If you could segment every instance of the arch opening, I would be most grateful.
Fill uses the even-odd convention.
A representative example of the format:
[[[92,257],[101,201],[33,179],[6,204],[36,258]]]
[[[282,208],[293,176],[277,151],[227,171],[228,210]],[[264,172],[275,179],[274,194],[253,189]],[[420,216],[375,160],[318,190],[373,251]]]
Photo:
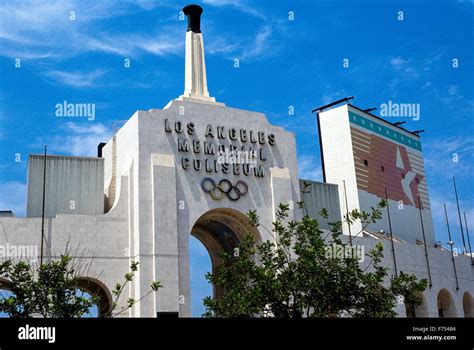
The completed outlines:
[[[191,317],[201,317],[205,313],[205,309],[203,301],[204,297],[209,297],[213,295],[213,290],[212,286],[205,277],[207,273],[212,271],[211,259],[207,249],[199,240],[192,235],[189,235],[189,258],[190,270],[191,310]]]
[[[422,292],[417,292],[417,296],[421,298],[422,302],[420,305],[415,305],[408,303],[405,304],[406,313],[406,317],[409,318],[422,318],[429,317],[428,308],[425,296]]]
[[[469,318],[474,318],[474,299],[469,292],[465,292],[463,295],[463,305],[464,317]]]
[[[103,283],[98,280],[94,278],[88,277],[79,277],[77,281],[77,285],[78,289],[85,291],[87,294],[96,296],[100,299],[97,305],[97,317],[106,317],[109,313],[111,309],[112,305],[112,296],[107,287]]]
[[[211,265],[211,272],[215,273],[223,263],[221,255],[224,252],[232,255],[239,244],[247,233],[251,234],[254,238],[257,244],[261,244],[261,237],[257,228],[252,226],[246,215],[234,209],[226,208],[217,208],[209,211],[200,216],[191,229],[191,235],[197,239],[206,249],[210,259]],[[223,293],[222,288],[213,286],[213,298],[219,298]]]
[[[11,282],[3,278],[0,278],[0,297],[5,298],[7,298],[14,293],[11,292]],[[10,316],[8,314],[4,312],[0,312],[0,318],[6,318]]]
[[[438,294],[437,300],[438,310],[438,314],[440,318],[452,317],[456,317],[456,310],[453,298],[447,289],[441,289]]]
[[[103,317],[107,316],[111,309],[112,305],[112,297],[106,286],[98,280],[90,277],[79,277],[77,280],[77,290],[83,292],[82,297],[89,298],[93,295],[99,297],[99,303],[89,309],[89,313],[82,316],[83,317]],[[5,279],[0,279],[0,297],[7,297],[13,294],[11,287],[12,283]],[[6,313],[0,312],[0,317],[9,317]]]

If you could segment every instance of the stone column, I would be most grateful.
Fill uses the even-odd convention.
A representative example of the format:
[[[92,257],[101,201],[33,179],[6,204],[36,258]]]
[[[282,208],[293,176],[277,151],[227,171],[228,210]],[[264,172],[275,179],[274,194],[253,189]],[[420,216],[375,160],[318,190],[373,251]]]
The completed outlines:
[[[286,203],[290,205],[289,219],[294,219],[294,211],[297,205],[298,204],[293,202],[292,185],[290,174],[288,168],[284,168],[272,167],[270,170],[271,181],[272,201],[272,219],[275,220],[275,214],[278,209],[278,205],[281,203]]]
[[[155,296],[155,300],[156,312],[179,312],[179,265],[178,242],[177,197],[176,199],[177,190],[175,160],[173,155],[159,154],[152,154],[152,184],[153,198],[152,203],[154,251],[154,280],[160,280],[163,286]]]

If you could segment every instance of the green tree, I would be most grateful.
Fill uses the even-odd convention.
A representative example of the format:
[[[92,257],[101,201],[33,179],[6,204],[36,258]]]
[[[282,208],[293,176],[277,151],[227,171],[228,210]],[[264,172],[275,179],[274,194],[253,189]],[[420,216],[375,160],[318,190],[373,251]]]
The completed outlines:
[[[111,307],[109,311],[106,316],[109,317],[114,317],[129,309],[153,292],[157,292],[162,286],[161,281],[153,281],[150,286],[150,290],[139,299],[137,300],[133,298],[128,298],[126,305],[119,308],[118,302],[121,295],[126,285],[133,281],[135,274],[138,270],[139,262],[132,262],[130,266],[130,272],[126,273],[124,276],[125,281],[122,283],[117,283],[113,291],[114,299]]]
[[[416,293],[424,290],[427,284],[426,280],[417,281],[416,276],[402,273],[397,277],[388,278],[388,269],[380,264],[383,254],[383,245],[379,243],[364,256],[359,256],[357,247],[342,236],[342,222],[331,223],[332,228],[329,234],[321,230],[317,220],[305,214],[301,220],[288,220],[289,206],[280,203],[271,232],[276,238],[274,242],[266,241],[258,246],[251,235],[247,234],[239,246],[237,255],[222,254],[223,264],[214,274],[208,273],[206,277],[210,283],[223,289],[224,293],[220,298],[205,297],[206,317],[279,317],[288,318],[311,317],[395,317],[394,307],[401,296],[414,305],[418,305],[421,301]],[[381,216],[381,209],[386,205],[383,201],[369,213],[355,210],[345,217],[345,221],[351,225],[356,220],[361,220],[364,229],[369,223],[376,222]],[[256,211],[249,211],[248,216],[251,225],[260,226],[260,221]],[[327,213],[324,209],[319,215],[327,219]],[[368,260],[367,264],[360,264],[361,257]],[[389,287],[382,286],[388,279]],[[304,203],[300,202],[300,208],[304,210]],[[333,254],[337,251],[345,254]]]
[[[24,261],[16,263],[8,260],[0,264],[0,277],[7,281],[10,293],[0,296],[0,312],[4,312],[11,317],[24,318],[37,316],[61,318],[72,318],[81,317],[90,313],[90,308],[101,303],[98,295],[89,295],[79,287],[79,280],[84,267],[74,262],[71,256],[66,253],[59,258],[43,264],[36,268]],[[140,300],[128,299],[127,305],[119,309],[118,300],[126,284],[132,281],[135,273],[138,269],[138,262],[133,262],[130,267],[131,271],[124,275],[125,280],[124,284],[117,284],[113,293],[115,298],[106,317],[112,317],[135,305]],[[156,292],[162,286],[158,280],[151,284],[151,290],[140,299],[152,292]]]

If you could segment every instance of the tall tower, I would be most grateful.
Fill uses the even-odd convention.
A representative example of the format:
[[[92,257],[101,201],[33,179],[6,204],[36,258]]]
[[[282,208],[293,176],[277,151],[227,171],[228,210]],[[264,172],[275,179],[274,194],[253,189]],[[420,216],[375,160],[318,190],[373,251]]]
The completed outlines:
[[[409,242],[423,241],[423,230],[428,244],[434,243],[435,239],[422,150],[419,136],[349,104],[318,113],[318,120],[322,152],[322,158],[325,181],[339,185],[341,213],[345,214],[354,209],[369,211],[385,198],[386,189],[390,210],[392,230],[395,235]],[[384,230],[389,233],[388,212],[383,208],[383,219],[366,227],[370,231]],[[351,234],[356,235],[364,228],[357,222],[351,229]],[[348,224],[344,224],[344,233],[349,234]]]
[[[203,9],[197,5],[189,5],[183,8],[183,12],[187,17],[188,21],[188,25],[185,42],[185,89],[183,94],[177,100],[186,100],[190,99],[195,101],[210,102],[215,102],[215,97],[210,97],[207,85],[207,81],[203,40],[203,36],[200,27],[201,16]]]

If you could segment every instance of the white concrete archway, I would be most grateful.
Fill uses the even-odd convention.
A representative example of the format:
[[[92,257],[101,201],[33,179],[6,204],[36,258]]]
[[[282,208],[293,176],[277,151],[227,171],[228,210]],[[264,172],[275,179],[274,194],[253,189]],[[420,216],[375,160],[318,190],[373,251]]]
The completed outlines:
[[[112,306],[113,301],[112,294],[104,283],[95,278],[84,276],[82,276],[77,279],[77,284],[78,288],[84,290],[92,296],[96,296],[100,299],[97,305],[98,311],[98,317],[105,317],[109,316]]]
[[[263,241],[257,228],[251,225],[247,216],[239,211],[231,208],[217,208],[208,211],[199,217],[194,224],[190,234],[197,238],[203,245],[206,249],[210,257],[213,272],[221,266],[223,262],[221,256],[223,252],[233,254],[235,249],[242,240],[246,234],[251,234],[258,245]],[[214,297],[218,297],[222,294],[222,290],[214,288]]]
[[[438,307],[438,313],[439,317],[443,318],[450,317],[457,317],[456,309],[455,304],[453,298],[450,293],[447,289],[441,289],[438,293],[437,301]]]
[[[469,318],[474,318],[474,299],[470,293],[466,291],[463,295],[463,305],[464,317]]]
[[[409,304],[405,304],[407,318],[422,318],[429,317],[429,314],[427,302],[424,293],[420,292],[416,293],[421,299],[422,300],[421,304],[416,306],[414,305]]]

